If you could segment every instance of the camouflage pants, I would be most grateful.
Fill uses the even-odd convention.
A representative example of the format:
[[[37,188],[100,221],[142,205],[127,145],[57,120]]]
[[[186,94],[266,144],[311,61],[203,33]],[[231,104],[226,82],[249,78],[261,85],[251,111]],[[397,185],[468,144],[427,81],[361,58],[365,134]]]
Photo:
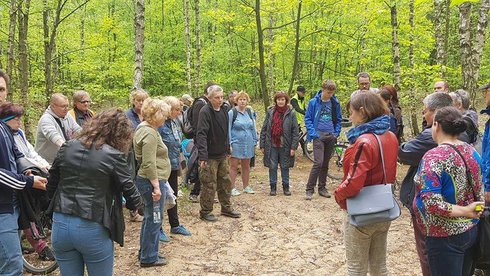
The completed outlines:
[[[229,175],[229,167],[227,158],[216,160],[208,160],[206,166],[199,168],[199,178],[201,183],[200,204],[201,206],[200,215],[204,216],[212,212],[215,194],[217,192],[222,211],[232,211],[230,198],[231,196],[231,181]]]

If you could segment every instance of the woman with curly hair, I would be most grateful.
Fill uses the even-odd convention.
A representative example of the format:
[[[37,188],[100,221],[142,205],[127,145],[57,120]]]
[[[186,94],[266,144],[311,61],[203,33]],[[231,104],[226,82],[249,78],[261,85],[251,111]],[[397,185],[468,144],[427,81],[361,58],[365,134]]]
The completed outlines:
[[[123,246],[124,224],[122,212],[122,194],[126,199],[126,207],[134,211],[143,204],[142,199],[131,178],[126,159],[126,155],[131,144],[132,130],[131,123],[121,109],[112,108],[98,114],[84,125],[81,132],[72,140],[66,142],[60,149],[51,167],[49,181],[47,187],[48,197],[52,200],[53,212],[53,220],[52,239],[54,252],[62,275],[83,275],[85,265],[89,275],[113,275],[114,251],[113,240]]]
[[[171,165],[168,153],[168,149],[157,130],[162,126],[169,115],[171,107],[162,100],[149,98],[144,101],[141,110],[143,121],[137,126],[133,141],[133,146],[136,158],[140,165],[136,179],[136,184],[145,202],[144,217],[142,224],[140,238],[140,267],[161,266],[167,264],[166,259],[158,253],[159,245],[159,235],[162,222],[162,212],[160,211],[159,217],[154,218],[153,206],[157,203],[162,211],[164,200],[162,194],[165,182],[169,179],[171,171]]]

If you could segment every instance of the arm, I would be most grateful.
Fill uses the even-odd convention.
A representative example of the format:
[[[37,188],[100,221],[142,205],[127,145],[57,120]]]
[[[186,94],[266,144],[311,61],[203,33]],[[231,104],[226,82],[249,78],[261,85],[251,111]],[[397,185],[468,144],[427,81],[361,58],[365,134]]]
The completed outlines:
[[[202,111],[199,116],[199,120],[197,125],[196,140],[196,145],[198,150],[199,160],[202,161],[207,161],[208,159],[207,141],[208,137],[208,133],[210,125],[210,118],[208,113],[203,110]]]
[[[337,138],[340,134],[342,125],[342,112],[341,108],[340,103],[336,102],[335,106],[336,110],[336,116],[337,122],[335,126],[334,125],[335,131],[335,135]]]
[[[233,111],[231,108],[228,112],[228,135],[229,143],[231,146],[232,142],[232,123]]]
[[[143,205],[143,202],[139,192],[132,180],[131,175],[128,170],[128,165],[125,156],[122,154],[117,156],[114,165],[113,180],[117,188],[115,189],[122,192],[126,201],[126,207],[131,210],[136,210]]]
[[[404,143],[399,147],[398,156],[401,163],[413,166],[418,166],[424,154],[429,150],[437,146],[437,145],[432,138],[430,129],[426,129],[420,134],[412,140]]]
[[[254,115],[252,120],[253,122],[253,131],[252,136],[254,140],[254,145],[257,145],[258,139],[257,135],[256,120],[256,116],[254,111],[253,113]]]
[[[49,177],[47,187],[47,193],[48,199],[52,200],[57,189],[60,179],[60,165],[63,160],[65,154],[66,146],[68,145],[64,144],[60,149],[57,153],[57,154],[49,171]]]
[[[266,114],[261,130],[260,134],[260,138],[259,147],[260,149],[264,149],[266,140],[266,133],[269,119],[269,111],[267,111]]]
[[[48,140],[60,147],[65,141],[64,137],[60,134],[61,130],[58,130],[59,126],[55,120],[51,115],[46,114],[41,117],[39,124],[39,127],[42,133]],[[51,117],[53,118],[48,118]]]
[[[17,174],[7,170],[0,168],[0,185],[2,185],[10,188],[16,190],[22,190],[26,187],[33,187],[34,181],[34,177],[32,176],[26,176],[21,174]]]
[[[296,116],[294,111],[291,111],[292,124],[291,141],[291,150],[295,150],[298,148],[299,140],[299,127],[298,125]],[[295,154],[290,154],[293,155]]]
[[[291,100],[291,104],[295,111],[303,115],[305,115],[306,111],[300,108],[302,107],[300,107],[296,98],[292,98]]]
[[[49,168],[49,163],[37,153],[32,145],[29,141],[25,140],[24,140],[27,147],[29,153],[27,157],[32,159],[37,163],[41,165],[42,167],[50,169]]]
[[[315,117],[314,99],[313,99],[309,101],[304,120],[306,129],[309,136],[313,139],[315,139],[319,137],[319,136],[316,131],[314,124]]]

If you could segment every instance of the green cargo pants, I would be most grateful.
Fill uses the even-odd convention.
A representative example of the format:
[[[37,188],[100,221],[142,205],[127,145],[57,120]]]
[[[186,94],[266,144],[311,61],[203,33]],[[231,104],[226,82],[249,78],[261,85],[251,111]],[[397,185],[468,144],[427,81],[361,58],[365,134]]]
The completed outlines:
[[[227,158],[223,158],[218,160],[207,160],[206,166],[199,168],[199,178],[201,183],[200,200],[201,209],[199,215],[204,216],[212,212],[215,194],[217,192],[219,201],[221,205],[221,211],[232,211],[230,198],[231,196],[231,181],[229,175],[229,167]]]

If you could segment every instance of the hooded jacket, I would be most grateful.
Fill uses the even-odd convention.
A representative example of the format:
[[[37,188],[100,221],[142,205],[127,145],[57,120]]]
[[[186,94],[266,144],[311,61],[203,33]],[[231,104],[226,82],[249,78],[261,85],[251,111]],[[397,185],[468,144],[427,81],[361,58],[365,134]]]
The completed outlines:
[[[482,145],[482,182],[484,183],[485,191],[486,192],[490,192],[490,119],[485,123],[485,128]],[[490,115],[490,107],[487,107],[487,108],[481,111],[480,113]]]
[[[322,101],[321,99],[322,91],[320,90],[313,99],[309,101],[304,120],[307,131],[307,141],[310,141],[314,139],[320,137],[317,131],[321,110]],[[334,125],[335,133],[333,134],[337,137],[339,136],[341,129],[342,116],[340,103],[336,97],[337,96],[333,96],[329,99],[331,100],[335,109],[336,121]]]

